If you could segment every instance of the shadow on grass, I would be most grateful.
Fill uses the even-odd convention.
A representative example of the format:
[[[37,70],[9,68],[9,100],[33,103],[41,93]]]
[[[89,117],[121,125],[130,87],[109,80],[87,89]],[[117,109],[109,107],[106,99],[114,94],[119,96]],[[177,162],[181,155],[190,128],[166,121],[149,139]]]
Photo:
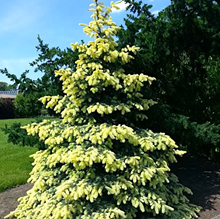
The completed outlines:
[[[195,157],[185,156],[178,159],[178,163],[172,165],[171,170],[178,176],[180,183],[187,187],[191,189],[194,195],[189,197],[191,202],[202,207],[202,211],[209,210],[216,210],[220,211],[219,206],[220,208],[220,164],[209,161],[204,157]],[[215,209],[217,205],[218,209]]]

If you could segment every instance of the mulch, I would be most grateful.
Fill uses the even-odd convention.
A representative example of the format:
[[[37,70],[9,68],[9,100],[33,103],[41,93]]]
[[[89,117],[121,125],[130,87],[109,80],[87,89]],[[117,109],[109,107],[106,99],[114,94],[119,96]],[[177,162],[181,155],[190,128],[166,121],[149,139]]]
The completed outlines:
[[[203,157],[195,157],[185,156],[179,159],[177,164],[171,165],[171,170],[178,176],[179,180],[183,185],[188,187],[192,190],[194,195],[189,197],[191,202],[202,207],[203,208],[199,215],[199,219],[220,219],[220,201],[220,165],[207,160],[207,158]],[[16,208],[18,198],[25,195],[32,185],[28,184],[24,184],[1,193],[0,194],[0,219],[3,219],[5,215]]]
[[[220,217],[217,217],[216,216],[220,215],[220,163],[215,163],[210,161],[205,157],[199,157],[185,156],[179,159],[177,163],[171,166],[171,170],[178,176],[179,180],[184,186],[188,187],[192,190],[193,194],[190,198],[191,202],[202,207],[203,208],[200,213],[200,219],[211,219],[214,217],[216,217],[215,219],[220,219]]]

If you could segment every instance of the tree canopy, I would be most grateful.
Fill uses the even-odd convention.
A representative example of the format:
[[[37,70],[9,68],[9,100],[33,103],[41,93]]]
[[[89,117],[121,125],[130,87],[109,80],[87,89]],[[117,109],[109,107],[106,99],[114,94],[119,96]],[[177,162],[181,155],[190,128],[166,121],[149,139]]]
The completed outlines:
[[[133,43],[142,48],[138,55],[138,59],[135,59],[128,68],[132,67],[136,69],[140,72],[148,72],[149,75],[154,76],[158,79],[156,83],[154,92],[159,99],[161,103],[167,104],[172,107],[173,112],[188,116],[193,120],[200,123],[210,121],[215,123],[219,123],[219,100],[218,102],[220,80],[219,75],[219,40],[220,40],[218,20],[220,15],[220,8],[219,1],[193,1],[189,0],[177,1],[171,1],[171,5],[167,7],[156,17],[149,12],[150,6],[137,1],[125,0],[129,5],[132,12],[125,21],[126,27],[119,34],[119,43],[122,46]]]
[[[8,91],[16,88],[15,87],[14,85],[8,85],[8,83],[0,81],[0,91]]]

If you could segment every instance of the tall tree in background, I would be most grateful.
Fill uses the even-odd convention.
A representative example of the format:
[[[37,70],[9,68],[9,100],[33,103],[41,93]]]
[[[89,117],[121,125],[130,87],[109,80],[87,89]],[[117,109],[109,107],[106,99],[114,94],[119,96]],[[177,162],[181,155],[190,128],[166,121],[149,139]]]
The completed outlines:
[[[126,28],[119,33],[119,43],[123,46],[132,43],[134,43],[142,48],[138,55],[138,59],[131,63],[129,67],[132,67],[140,72],[145,71],[150,75],[158,78],[156,89],[160,102],[171,106],[173,112],[188,116],[193,120],[201,123],[209,121],[219,123],[220,119],[219,100],[218,102],[220,80],[219,73],[220,69],[219,64],[220,51],[219,46],[220,34],[220,26],[217,24],[220,16],[220,5],[219,1],[206,0],[196,1],[189,0],[177,1],[171,1],[171,5],[166,8],[156,17],[149,12],[150,6],[134,0],[124,0],[131,5],[129,7],[133,13],[130,14],[126,20]]]
[[[39,52],[38,58],[31,63],[29,64],[33,67],[35,67],[35,71],[36,73],[40,72],[44,75],[37,81],[39,90],[46,93],[43,95],[63,95],[62,87],[62,83],[60,82],[59,77],[55,77],[55,71],[61,68],[69,68],[73,70],[75,70],[76,66],[75,61],[77,60],[78,54],[77,50],[75,51],[74,52],[71,48],[67,48],[63,50],[62,51],[59,47],[55,47],[49,48],[49,44],[44,44],[41,38],[38,36],[39,45],[36,47],[38,54]]]
[[[169,74],[172,78],[172,73],[176,78],[173,91],[167,98],[169,100],[168,104],[176,106],[177,112],[188,116],[198,122],[202,123],[208,121],[220,123],[220,110],[215,108],[219,105],[220,86],[219,74],[220,70],[219,66],[220,60],[220,47],[219,43],[220,39],[220,27],[219,23],[220,11],[220,1],[204,0],[197,1],[187,0],[181,1],[173,0],[169,6],[160,14],[159,19],[167,22],[167,34],[168,38],[166,39],[168,48],[170,53],[167,57],[170,64],[173,64]],[[214,65],[216,69],[210,69],[210,65]],[[214,78],[217,83],[212,83]]]
[[[197,153],[205,153],[210,156],[215,151],[219,151],[220,135],[219,129],[220,117],[220,105],[219,101],[220,91],[220,56],[219,52],[220,28],[218,22],[220,15],[220,5],[219,1],[204,0],[198,1],[187,0],[179,1],[171,1],[171,5],[166,8],[156,16],[150,13],[151,6],[135,0],[124,0],[129,4],[129,8],[131,12],[125,20],[125,28],[118,33],[119,38],[118,42],[121,47],[126,45],[134,44],[141,47],[136,59],[126,66],[128,70],[132,69],[138,72],[146,72],[151,76],[157,77],[157,80],[151,88],[146,88],[146,93],[151,97],[158,101],[159,104],[155,106],[148,112],[149,118],[148,122],[143,124],[145,128],[149,127],[156,131],[164,131],[168,133],[178,142]]]
[[[74,51],[69,48],[62,50],[58,47],[54,47],[50,48],[48,44],[44,44],[42,39],[38,36],[38,40],[39,44],[36,48],[38,53],[38,58],[29,64],[36,69],[34,69],[35,74],[43,73],[42,77],[39,77],[36,81],[28,77],[29,70],[25,70],[19,78],[14,74],[9,73],[7,69],[0,69],[1,73],[6,75],[22,93],[26,94],[30,93],[35,92],[41,93],[41,96],[48,95],[55,95],[59,94],[62,95],[62,84],[59,79],[55,77],[55,71],[63,67],[68,68],[75,69],[75,62],[77,58],[77,51]]]

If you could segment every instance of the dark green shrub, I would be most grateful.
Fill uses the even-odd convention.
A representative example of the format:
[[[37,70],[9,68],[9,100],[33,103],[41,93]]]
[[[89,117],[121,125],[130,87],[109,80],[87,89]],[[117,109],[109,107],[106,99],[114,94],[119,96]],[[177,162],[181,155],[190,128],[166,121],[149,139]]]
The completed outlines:
[[[12,99],[10,98],[0,98],[0,119],[8,119],[15,118],[15,113]]]
[[[18,94],[15,99],[14,101],[15,111],[16,117],[24,118],[29,117],[33,117],[38,116],[41,114],[42,104],[38,101],[39,97],[39,94],[35,93],[32,93],[28,94]]]
[[[172,113],[171,108],[167,105],[158,105],[153,106],[149,111],[148,117],[149,117],[147,126],[157,133],[161,131],[165,132],[171,136],[182,148],[186,150],[190,153],[194,155],[199,154],[207,155],[211,159],[215,160],[219,159],[220,155],[219,149],[220,141],[220,125],[216,125],[209,122],[203,124],[199,124],[195,122],[190,121],[189,117],[183,115],[175,114],[177,113]],[[143,127],[146,127],[146,124],[142,124]]]
[[[194,122],[190,124],[190,130],[188,131],[191,135],[191,138],[190,145],[188,145],[188,150],[193,153],[196,154],[204,153],[209,156],[212,160],[219,161],[220,161],[220,125],[211,124],[210,122],[207,122],[203,124],[199,124],[195,122]]]
[[[21,129],[21,123],[19,122],[15,122],[9,127],[8,128],[6,124],[4,129],[3,127],[2,129],[6,135],[7,133],[8,135],[8,140],[6,140],[10,143],[12,143],[15,145],[25,146],[38,147],[38,149],[43,150],[47,147],[46,146],[44,142],[39,140],[39,138],[36,134],[36,136],[28,135],[26,130],[25,129]]]

